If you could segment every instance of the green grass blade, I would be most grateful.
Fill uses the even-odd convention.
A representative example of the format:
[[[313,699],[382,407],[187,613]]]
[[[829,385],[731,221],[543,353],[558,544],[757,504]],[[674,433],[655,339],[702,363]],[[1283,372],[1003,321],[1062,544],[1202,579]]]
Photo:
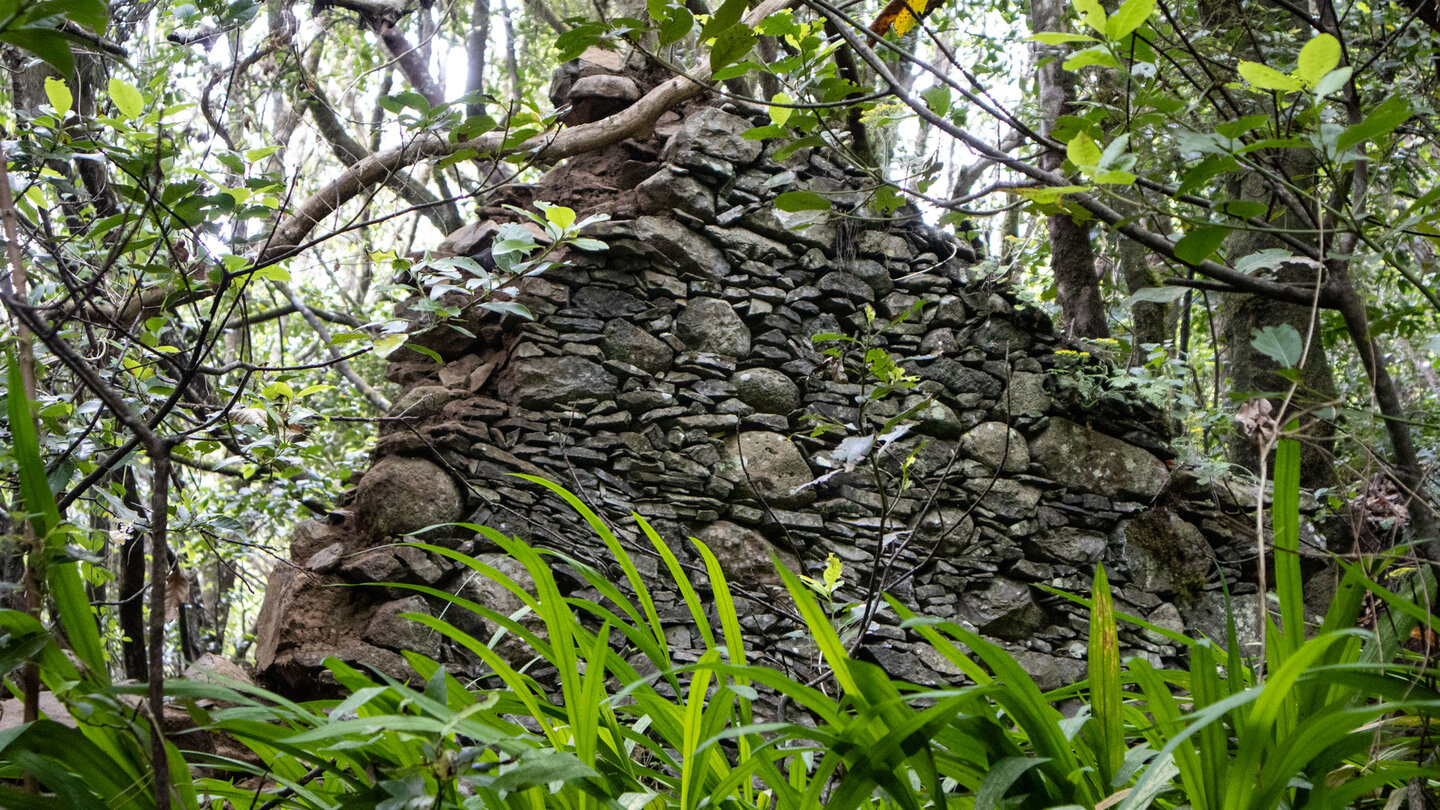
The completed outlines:
[[[1125,744],[1118,630],[1110,589],[1103,565],[1097,564],[1092,587],[1092,607],[1089,626],[1088,663],[1092,714],[1088,727],[1102,782],[1107,788],[1114,787],[1114,780],[1124,760]]]
[[[30,555],[39,554],[60,622],[76,655],[86,667],[91,678],[104,685],[110,684],[108,667],[96,620],[78,569],[78,562],[52,558],[63,551],[63,535],[60,531],[61,519],[42,461],[35,424],[17,363],[7,352],[8,374],[7,405],[13,450],[17,463],[22,501],[40,548],[30,550]]]
[[[1299,554],[1299,517],[1300,443],[1293,439],[1281,439],[1278,443],[1275,462],[1272,515],[1273,531],[1275,587],[1280,603],[1282,654],[1277,660],[1280,665],[1298,650],[1305,639],[1305,625],[1303,591]]]

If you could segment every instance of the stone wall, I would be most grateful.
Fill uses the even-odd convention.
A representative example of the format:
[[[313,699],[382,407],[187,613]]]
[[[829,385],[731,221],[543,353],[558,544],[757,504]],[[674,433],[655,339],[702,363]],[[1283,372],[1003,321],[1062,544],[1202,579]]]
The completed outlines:
[[[257,646],[261,675],[274,687],[307,694],[320,660],[330,654],[402,674],[401,649],[451,656],[430,633],[395,616],[443,607],[396,588],[325,588],[332,583],[423,582],[509,611],[518,607],[439,560],[409,548],[377,547],[430,524],[466,519],[564,551],[624,581],[593,532],[559,498],[510,474],[527,473],[561,483],[610,520],[652,579],[673,646],[692,646],[691,620],[628,513],[647,517],[682,559],[698,560],[683,538],[696,535],[716,551],[740,593],[739,608],[758,659],[803,670],[814,658],[770,605],[778,598],[769,553],[814,576],[833,553],[846,564],[841,600],[860,596],[880,547],[884,588],[922,613],[963,621],[1015,651],[1046,687],[1083,678],[1086,620],[1083,609],[1036,586],[1086,593],[1097,561],[1110,569],[1118,609],[1174,630],[1224,636],[1220,576],[1237,580],[1250,543],[1193,477],[1171,471],[1169,419],[1126,391],[1105,391],[1099,352],[1082,355],[1054,334],[1050,318],[974,271],[975,251],[912,218],[864,219],[864,179],[804,149],[777,162],[776,145],[742,137],[757,122],[730,109],[703,107],[662,123],[653,137],[573,160],[511,200],[542,199],[614,217],[586,232],[608,244],[606,252],[569,251],[561,268],[523,281],[517,298],[536,315],[531,322],[476,311],[461,331],[441,325],[413,338],[444,357],[443,365],[412,351],[395,355],[387,376],[400,387],[396,405],[348,507],[297,529],[291,560],[271,578]],[[911,408],[913,428],[879,456],[881,473],[895,474],[908,456],[914,487],[881,494],[866,463],[846,468],[840,433],[810,437],[816,414],[870,435],[879,421]],[[823,332],[870,339],[919,379],[912,389],[868,404],[862,425],[858,404],[873,388],[856,366],[823,354]],[[957,674],[881,612],[860,654],[917,683],[940,683]],[[837,203],[831,214],[778,212],[770,200],[797,187],[825,193]],[[1127,650],[1159,661],[1178,653],[1161,635],[1121,628]],[[441,252],[483,254],[495,222],[481,222],[450,236]],[[443,539],[512,573],[519,567],[467,531]],[[498,221],[515,216],[494,206],[483,213]]]

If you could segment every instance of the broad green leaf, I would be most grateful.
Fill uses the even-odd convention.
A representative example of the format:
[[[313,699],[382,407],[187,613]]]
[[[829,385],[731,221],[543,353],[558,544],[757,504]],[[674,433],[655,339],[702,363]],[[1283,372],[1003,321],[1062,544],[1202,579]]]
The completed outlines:
[[[1039,205],[1050,205],[1059,201],[1064,195],[1074,193],[1082,193],[1090,190],[1088,186],[1071,185],[1069,186],[1034,188],[1025,188],[1017,189],[1016,193]]]
[[[794,111],[792,107],[775,105],[792,105],[794,101],[791,96],[783,92],[774,94],[771,100],[772,105],[768,109],[769,116],[774,125],[782,127],[789,119]]]
[[[1072,72],[1088,66],[1099,66],[1117,68],[1121,65],[1104,45],[1098,45],[1075,53],[1062,64],[1063,69]]]
[[[1099,0],[1075,0],[1074,7],[1079,14],[1082,22],[1097,32],[1102,34],[1106,33],[1106,25],[1107,15]]]
[[[694,26],[694,16],[688,9],[682,6],[672,6],[667,9],[664,18],[660,20],[658,27],[660,36],[660,43],[662,47],[677,42],[685,37]]]
[[[138,117],[144,112],[144,97],[137,88],[124,80],[113,76],[109,81],[108,86],[109,94],[118,111],[127,119],[133,119]]]
[[[73,105],[73,95],[64,79],[46,76],[44,83],[44,88],[47,96],[59,119],[63,119]]]
[[[1041,32],[1032,36],[1030,40],[1049,45],[1060,45],[1075,42],[1089,42],[1093,43],[1101,41],[1095,37],[1086,35],[1063,32]]]
[[[941,116],[947,116],[951,110],[952,102],[951,90],[949,85],[943,83],[922,91],[921,95],[930,110]]]
[[[747,4],[747,0],[725,0],[702,28],[698,36],[701,41],[717,37],[737,25],[742,18]]]
[[[1078,167],[1085,168],[1093,168],[1097,165],[1102,155],[1102,150],[1088,134],[1082,131],[1076,134],[1067,144],[1067,158]]]
[[[1155,0],[1126,0],[1106,21],[1106,37],[1112,41],[1120,40],[1132,33],[1145,23],[1153,12],[1156,4]]]
[[[375,352],[379,357],[385,358],[405,344],[409,336],[402,333],[382,336],[374,340],[373,344]]]
[[[710,56],[710,64],[712,72],[718,72],[723,68],[739,60],[749,53],[756,41],[754,33],[745,25],[736,25],[725,30],[716,37]]]
[[[1177,257],[1190,264],[1197,264],[1209,258],[1220,246],[1231,230],[1222,226],[1203,226],[1193,230],[1175,244],[1175,252]]]
[[[1242,77],[1255,87],[1260,89],[1287,92],[1293,92],[1303,89],[1303,85],[1299,80],[1260,63],[1248,61],[1241,61],[1238,66],[1238,71]]]
[[[1339,137],[1336,144],[1337,151],[1342,151],[1363,141],[1369,140],[1373,141],[1393,131],[1411,117],[1412,111],[1408,102],[1402,96],[1396,95],[1386,100],[1373,110],[1360,122],[1346,129]]]
[[[1301,336],[1296,328],[1288,323],[1277,326],[1269,326],[1253,330],[1251,343],[1253,348],[1272,359],[1283,368],[1296,368],[1302,359],[1303,343]]]
[[[1168,304],[1184,296],[1187,288],[1176,286],[1169,287],[1147,287],[1137,290],[1126,299],[1124,303],[1125,307],[1131,307],[1138,303],[1145,303]]]
[[[1261,269],[1274,269],[1287,262],[1294,261],[1307,261],[1284,249],[1276,248],[1268,248],[1242,257],[1233,263],[1235,269],[1246,274],[1250,274]]]
[[[797,190],[783,193],[775,197],[775,207],[781,210],[789,212],[806,211],[822,211],[831,209],[831,201],[816,193],[808,191]]]
[[[1314,87],[1314,92],[1318,98],[1323,98],[1340,90],[1350,79],[1354,69],[1348,65],[1331,71],[1321,78]]]
[[[63,76],[74,76],[74,60],[69,41],[57,29],[41,26],[22,26],[9,30],[0,31],[0,42],[8,43],[33,54],[52,66]]]
[[[567,229],[575,223],[576,219],[576,212],[572,209],[565,206],[551,204],[544,207],[544,213],[546,220],[562,229]]]
[[[1091,179],[1095,182],[1101,184],[1129,185],[1134,183],[1138,177],[1134,174],[1126,171],[1113,169],[1096,173]]]
[[[1307,87],[1315,87],[1322,78],[1336,68],[1341,58],[1341,47],[1339,41],[1333,36],[1327,33],[1320,33],[1307,42],[1299,54],[1297,67],[1294,73]]]

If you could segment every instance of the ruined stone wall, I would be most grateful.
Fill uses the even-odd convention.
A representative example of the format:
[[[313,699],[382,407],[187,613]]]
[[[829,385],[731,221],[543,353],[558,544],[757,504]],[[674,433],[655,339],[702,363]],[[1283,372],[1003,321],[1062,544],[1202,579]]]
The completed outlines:
[[[436,586],[509,612],[519,606],[438,559],[409,548],[377,547],[430,524],[467,519],[565,552],[623,581],[598,538],[564,502],[511,473],[542,476],[567,487],[613,524],[649,576],[678,661],[694,643],[687,612],[628,514],[647,517],[682,560],[698,561],[683,538],[697,536],[715,550],[739,592],[738,606],[758,659],[803,670],[814,657],[771,606],[779,596],[768,553],[775,551],[797,571],[817,576],[831,553],[846,564],[841,601],[861,596],[880,547],[884,588],[924,614],[966,622],[1013,650],[1046,687],[1083,678],[1086,620],[1083,609],[1036,586],[1086,594],[1097,561],[1110,569],[1118,609],[1175,630],[1223,636],[1220,576],[1238,578],[1243,551],[1210,494],[1170,468],[1168,418],[1133,394],[1103,390],[1102,370],[1055,335],[1050,318],[973,270],[974,250],[910,218],[861,219],[864,180],[805,150],[775,161],[776,145],[742,137],[757,122],[723,109],[701,108],[659,127],[655,136],[572,161],[520,195],[614,217],[586,232],[608,244],[606,252],[569,251],[561,268],[523,282],[518,299],[536,315],[533,322],[476,313],[461,332],[441,325],[414,339],[444,356],[443,366],[413,351],[395,356],[387,376],[401,388],[393,411],[348,508],[297,529],[291,560],[272,577],[257,644],[261,674],[273,686],[304,694],[321,659],[330,654],[401,674],[401,649],[449,656],[432,634],[395,616],[443,607],[396,588],[324,588],[332,583],[413,582]],[[848,472],[834,451],[844,432],[811,438],[815,414],[870,434],[883,419],[913,408],[913,430],[887,447],[879,464],[891,473],[915,450],[911,489],[881,493],[865,463]],[[859,424],[859,404],[872,388],[858,369],[823,354],[813,335],[869,336],[919,379],[912,391],[867,404],[869,424]],[[937,684],[958,674],[881,612],[860,653],[908,680]],[[836,212],[786,214],[771,201],[790,189],[818,190],[836,201]],[[1122,645],[1158,661],[1178,652],[1157,634],[1121,628]],[[518,567],[469,532],[451,531],[443,540],[514,574]],[[440,250],[467,255],[483,250],[494,223],[480,223],[451,236]],[[908,320],[877,330],[865,318],[869,307],[880,325],[914,309]],[[451,611],[446,616],[479,633],[484,623]]]

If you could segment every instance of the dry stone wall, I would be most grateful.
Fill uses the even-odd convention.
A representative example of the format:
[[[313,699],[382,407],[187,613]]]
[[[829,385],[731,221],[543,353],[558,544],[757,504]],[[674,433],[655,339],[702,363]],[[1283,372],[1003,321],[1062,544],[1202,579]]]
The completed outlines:
[[[861,597],[879,552],[883,587],[922,613],[964,622],[1015,651],[1046,687],[1083,678],[1086,620],[1083,609],[1037,586],[1086,593],[1097,562],[1110,570],[1118,608],[1169,629],[1223,636],[1220,578],[1239,579],[1242,553],[1230,520],[1193,478],[1171,472],[1167,416],[1134,395],[1094,387],[1100,373],[1055,334],[1049,317],[974,271],[975,251],[912,218],[862,219],[864,179],[804,150],[776,161],[776,145],[742,137],[756,122],[732,109],[703,107],[662,125],[654,136],[573,161],[517,195],[613,215],[586,233],[607,243],[605,252],[568,251],[560,268],[521,282],[517,298],[535,314],[533,322],[476,312],[460,331],[442,325],[414,337],[446,362],[402,351],[387,372],[401,390],[366,471],[343,510],[298,527],[289,564],[272,576],[257,643],[261,676],[272,685],[301,695],[325,688],[314,676],[328,654],[402,674],[401,649],[452,657],[433,634],[397,615],[444,608],[412,592],[377,586],[334,588],[333,583],[410,582],[446,589],[509,613],[520,606],[511,597],[420,551],[386,545],[408,532],[448,521],[474,521],[564,552],[624,581],[597,537],[564,502],[512,473],[545,477],[567,487],[613,524],[650,578],[678,661],[697,644],[686,609],[628,516],[633,511],[647,518],[683,560],[699,561],[683,538],[696,536],[713,548],[739,591],[739,608],[757,658],[800,671],[814,664],[814,652],[774,606],[781,597],[769,554],[816,577],[832,553],[846,564],[840,601]],[[912,409],[913,430],[885,448],[878,466],[893,475],[910,456],[911,489],[881,493],[866,463],[846,471],[840,433],[811,437],[817,415],[865,436],[887,418]],[[940,683],[959,675],[881,611],[860,653],[915,683]],[[822,353],[824,333],[867,337],[917,379],[910,390],[860,406],[874,387],[857,369]],[[469,531],[449,530],[442,540],[519,577],[519,566]],[[837,202],[833,213],[777,211],[771,200],[790,189],[815,190]],[[495,225],[483,222],[452,235],[440,249],[461,256],[484,252]],[[1178,654],[1161,634],[1121,629],[1128,651],[1158,660]],[[482,621],[452,611],[446,617],[488,638]],[[526,651],[507,641],[506,654],[524,659]]]

